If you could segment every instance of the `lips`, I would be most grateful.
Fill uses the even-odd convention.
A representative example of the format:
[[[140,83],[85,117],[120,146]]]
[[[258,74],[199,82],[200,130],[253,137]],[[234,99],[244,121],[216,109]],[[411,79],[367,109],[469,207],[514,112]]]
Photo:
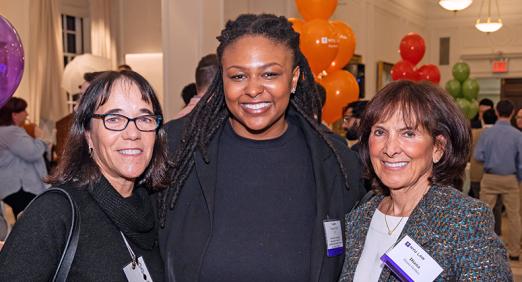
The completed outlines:
[[[257,103],[244,103],[240,104],[241,108],[246,112],[252,114],[260,114],[266,112],[272,105],[272,103],[268,102],[259,102]]]
[[[127,156],[135,156],[140,155],[143,151],[142,149],[138,149],[132,148],[134,149],[126,149],[116,150],[121,154]]]

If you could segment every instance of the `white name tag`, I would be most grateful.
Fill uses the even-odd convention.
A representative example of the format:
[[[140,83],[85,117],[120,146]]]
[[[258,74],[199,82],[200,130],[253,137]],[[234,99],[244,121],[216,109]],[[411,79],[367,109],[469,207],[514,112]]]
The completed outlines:
[[[381,257],[381,260],[403,281],[410,281],[414,282],[419,281],[434,281],[443,271],[442,267],[414,241],[408,236],[406,235],[400,242],[396,244],[394,248],[390,250]]]
[[[142,256],[138,257],[138,263],[136,264],[130,263],[126,266],[123,269],[124,272],[128,281],[131,282],[138,282],[147,281],[151,282],[153,281],[148,270],[146,265],[142,257],[140,257]]]
[[[325,236],[327,249],[327,256],[330,257],[337,256],[342,254],[344,250],[343,245],[342,230],[342,226],[340,220],[324,220],[323,223],[325,232]]]

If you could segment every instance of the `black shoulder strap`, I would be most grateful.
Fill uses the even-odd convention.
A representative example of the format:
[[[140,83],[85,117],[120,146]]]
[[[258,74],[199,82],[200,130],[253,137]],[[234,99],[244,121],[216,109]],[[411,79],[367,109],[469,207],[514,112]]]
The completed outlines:
[[[80,216],[78,208],[69,194],[64,190],[60,188],[50,188],[45,191],[32,200],[31,203],[35,201],[39,197],[47,193],[57,193],[63,195],[67,199],[70,204],[71,210],[71,227],[68,234],[67,239],[64,250],[61,257],[52,281],[55,282],[65,282],[71,267],[74,258],[78,243],[80,230]]]

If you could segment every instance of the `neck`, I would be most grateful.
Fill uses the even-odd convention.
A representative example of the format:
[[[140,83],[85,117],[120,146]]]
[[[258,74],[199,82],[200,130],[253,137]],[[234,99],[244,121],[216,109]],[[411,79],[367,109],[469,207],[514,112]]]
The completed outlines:
[[[384,205],[382,211],[390,215],[397,216],[409,216],[418,204],[429,189],[429,184],[425,183],[427,184],[420,187],[395,190],[390,191],[390,195],[387,202],[383,201]]]
[[[506,121],[508,122],[512,119],[509,117],[500,117],[499,115],[498,120],[499,121]]]

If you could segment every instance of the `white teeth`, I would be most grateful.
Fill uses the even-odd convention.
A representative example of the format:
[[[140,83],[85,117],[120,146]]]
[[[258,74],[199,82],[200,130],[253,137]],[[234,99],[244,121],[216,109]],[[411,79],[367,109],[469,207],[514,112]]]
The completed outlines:
[[[244,107],[253,110],[258,110],[262,108],[264,108],[270,106],[271,103],[265,102],[263,103],[247,104],[243,104]]]
[[[143,150],[135,149],[127,149],[125,150],[119,150],[120,153],[126,155],[136,155],[141,153],[142,151]]]
[[[394,168],[403,167],[407,165],[407,162],[384,162],[384,165],[390,167]]]

